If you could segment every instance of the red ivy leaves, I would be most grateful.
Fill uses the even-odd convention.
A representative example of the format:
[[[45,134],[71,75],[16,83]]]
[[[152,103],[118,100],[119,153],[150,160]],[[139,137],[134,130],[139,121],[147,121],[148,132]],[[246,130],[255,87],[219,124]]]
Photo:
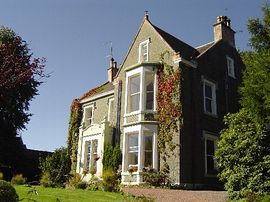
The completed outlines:
[[[166,156],[170,156],[167,149],[167,145],[169,147],[169,151],[173,151],[177,145],[173,140],[174,134],[179,132],[179,127],[181,116],[180,90],[180,70],[178,69],[174,70],[172,66],[166,65],[166,70],[162,67],[158,69],[158,93],[157,100],[159,120],[159,130],[158,143],[159,149],[162,155],[164,160],[166,160]]]

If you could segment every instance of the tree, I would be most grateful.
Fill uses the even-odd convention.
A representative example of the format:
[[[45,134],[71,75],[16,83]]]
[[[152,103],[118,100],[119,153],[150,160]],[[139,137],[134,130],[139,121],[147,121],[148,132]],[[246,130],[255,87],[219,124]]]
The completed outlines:
[[[67,154],[67,149],[65,148],[59,148],[54,151],[52,155],[47,156],[44,160],[41,161],[40,167],[42,171],[42,176],[41,181],[43,185],[50,186],[63,186],[66,181],[68,178],[69,172],[70,170],[69,157]]]
[[[224,182],[226,188],[229,192],[231,197],[246,197],[248,193],[265,194],[270,194],[270,130],[269,126],[270,120],[270,40],[270,9],[266,4],[262,9],[264,14],[263,21],[256,19],[252,19],[248,21],[248,29],[251,35],[250,41],[250,45],[253,50],[242,53],[242,57],[246,67],[243,73],[243,82],[240,88],[240,92],[242,96],[241,101],[241,108],[239,112],[225,116],[225,123],[226,127],[221,133],[217,151],[215,155],[220,170],[219,179]]]
[[[25,128],[25,124],[28,122],[31,115],[29,112],[29,103],[38,92],[37,87],[42,83],[40,79],[48,76],[43,72],[45,59],[33,58],[28,47],[26,42],[12,30],[1,26],[0,31],[0,166],[14,167],[15,162],[14,158],[20,154],[20,150],[23,149],[21,139],[17,137],[19,131]]]

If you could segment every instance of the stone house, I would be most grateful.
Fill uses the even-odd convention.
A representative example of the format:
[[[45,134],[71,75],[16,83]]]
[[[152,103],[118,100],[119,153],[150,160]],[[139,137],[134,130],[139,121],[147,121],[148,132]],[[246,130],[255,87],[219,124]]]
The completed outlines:
[[[170,168],[170,177],[172,184],[192,188],[207,186],[220,186],[216,176],[218,169],[213,157],[220,131],[223,127],[223,117],[226,113],[237,111],[239,107],[238,103],[239,97],[237,89],[241,81],[241,71],[244,65],[235,47],[234,32],[231,27],[229,18],[220,15],[213,26],[214,30],[214,40],[199,47],[192,47],[154,25],[150,22],[147,12],[137,33],[129,48],[126,56],[118,70],[116,63],[112,57],[108,70],[108,81],[102,85],[91,90],[78,100],[82,107],[82,118],[80,124],[78,138],[78,146],[76,162],[76,172],[82,174],[87,170],[95,169],[97,177],[101,177],[103,169],[102,161],[105,144],[112,144],[119,143],[122,151],[121,180],[123,184],[138,184],[143,182],[142,172],[145,167],[150,167],[158,171],[163,165],[158,147],[159,127],[159,117],[157,105],[158,83],[158,75],[157,70],[161,63],[161,56],[165,53],[164,61],[173,68],[181,70],[179,100],[181,104],[181,117],[182,123],[178,125],[179,132],[174,133],[173,140],[178,146],[174,148],[170,157],[167,161]],[[92,174],[86,174],[85,179],[89,179]],[[133,173],[128,172],[132,168]]]

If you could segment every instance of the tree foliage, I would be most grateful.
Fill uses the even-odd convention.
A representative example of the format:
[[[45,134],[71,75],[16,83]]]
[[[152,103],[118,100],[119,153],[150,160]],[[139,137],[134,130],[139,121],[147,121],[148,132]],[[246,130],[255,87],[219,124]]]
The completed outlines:
[[[266,5],[262,8],[264,15],[262,23],[259,19],[252,19],[248,21],[248,29],[251,35],[250,44],[253,50],[242,53],[242,58],[246,66],[243,75],[243,82],[240,88],[240,92],[242,96],[241,101],[241,108],[239,112],[234,114],[229,114],[224,118],[226,127],[221,133],[220,140],[218,144],[218,149],[216,153],[216,158],[220,171],[219,177],[225,183],[225,187],[229,192],[232,197],[246,197],[251,193],[266,194],[270,194],[270,39],[270,8]]]
[[[13,31],[7,28],[2,27],[0,30],[0,117],[1,125],[3,124],[16,131],[25,128],[25,124],[29,121],[30,114],[28,113],[29,107],[29,103],[37,93],[37,87],[42,83],[39,80],[40,77],[44,77],[46,76],[43,71],[44,65],[44,59],[36,58],[32,58],[32,54],[30,53],[28,48],[26,42],[22,40],[20,36],[16,35]]]
[[[103,166],[103,170],[110,170],[116,172],[119,168],[120,163],[121,165],[121,154],[120,145],[118,144],[113,147],[112,145],[108,144],[107,143],[104,147],[103,159],[102,160]]]
[[[67,149],[65,148],[61,148],[55,150],[52,155],[45,157],[47,158],[41,161],[40,167],[42,171],[43,181],[45,177],[47,181],[48,182],[43,182],[50,186],[59,186],[63,185],[63,183],[67,181],[67,179],[70,170],[69,157],[67,153]]]
[[[27,122],[28,122],[31,115],[29,112],[29,103],[38,92],[38,86],[43,82],[39,79],[49,76],[44,73],[44,59],[37,58],[33,58],[26,42],[12,30],[4,27],[0,27],[0,167],[15,171],[21,167],[20,161],[25,158],[22,155],[25,149],[22,143],[21,138],[17,137],[19,130],[24,129]]]

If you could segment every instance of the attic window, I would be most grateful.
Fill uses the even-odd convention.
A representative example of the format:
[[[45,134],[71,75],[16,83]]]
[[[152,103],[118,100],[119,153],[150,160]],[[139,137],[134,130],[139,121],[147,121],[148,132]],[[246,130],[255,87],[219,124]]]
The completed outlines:
[[[139,62],[148,62],[149,58],[149,39],[148,39],[144,41],[139,44]]]
[[[227,67],[228,71],[227,69],[228,73],[228,77],[229,76],[233,78],[235,78],[235,71],[234,64],[234,60],[228,56],[227,57]]]

